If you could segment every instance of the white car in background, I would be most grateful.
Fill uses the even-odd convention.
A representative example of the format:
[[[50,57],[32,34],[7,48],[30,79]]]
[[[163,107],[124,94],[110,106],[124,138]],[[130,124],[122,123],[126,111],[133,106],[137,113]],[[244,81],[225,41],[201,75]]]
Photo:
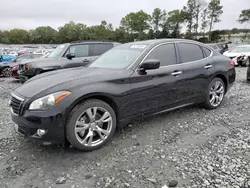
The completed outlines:
[[[228,51],[227,51],[222,54],[230,58],[235,60],[235,64],[238,65],[238,60],[237,62],[238,57],[243,56],[244,56],[244,59],[245,61],[250,58],[250,45],[240,45],[242,46],[237,46],[233,48]],[[243,65],[241,66],[245,66],[247,65]]]
[[[14,51],[12,51],[7,54],[10,56],[18,56],[18,53]]]

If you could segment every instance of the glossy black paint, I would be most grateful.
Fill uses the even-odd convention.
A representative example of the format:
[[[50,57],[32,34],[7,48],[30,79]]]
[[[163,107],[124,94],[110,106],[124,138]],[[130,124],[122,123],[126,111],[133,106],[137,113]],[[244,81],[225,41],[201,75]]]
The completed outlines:
[[[216,77],[222,78],[225,83],[227,91],[230,85],[235,81],[235,71],[234,67],[230,65],[230,59],[210,49],[213,53],[211,56],[195,62],[179,63],[178,42],[194,43],[203,46],[203,44],[185,40],[170,39],[168,40],[157,40],[138,42],[134,44],[145,44],[149,45],[135,62],[128,69],[109,69],[85,67],[60,70],[46,73],[36,76],[14,91],[14,94],[24,99],[19,116],[12,114],[13,121],[21,127],[31,130],[35,130],[42,127],[48,131],[45,137],[39,138],[43,141],[49,141],[53,143],[60,143],[64,141],[65,137],[64,128],[68,114],[74,106],[84,100],[91,98],[96,98],[109,103],[116,113],[119,125],[123,125],[143,116],[198,103],[202,103],[207,93],[209,83]],[[158,69],[144,71],[138,70],[146,55],[157,46],[169,42],[175,44],[177,52],[177,63],[173,65],[158,68]],[[63,90],[67,90],[73,93],[67,97],[54,107],[46,111],[32,111],[28,110],[30,104],[34,100],[52,93]],[[37,139],[33,134],[30,138]],[[209,65],[212,68],[205,68]]]

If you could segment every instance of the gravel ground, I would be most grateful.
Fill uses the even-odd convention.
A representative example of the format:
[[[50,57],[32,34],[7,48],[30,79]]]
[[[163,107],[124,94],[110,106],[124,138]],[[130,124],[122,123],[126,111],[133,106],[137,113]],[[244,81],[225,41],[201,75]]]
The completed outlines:
[[[216,187],[221,188],[250,188],[250,104],[250,85],[246,83],[246,68],[237,68],[237,81],[226,96],[224,103],[219,109],[209,111],[196,107],[191,107],[162,114],[128,126],[118,131],[113,140],[106,146],[96,151],[90,152],[80,152],[72,148],[61,148],[57,146],[50,146],[46,147],[37,145],[28,141],[14,132],[9,112],[8,102],[10,90],[20,85],[9,79],[0,79],[0,187],[17,188],[47,188],[51,187],[70,188],[114,187],[157,188],[177,187],[184,188]]]

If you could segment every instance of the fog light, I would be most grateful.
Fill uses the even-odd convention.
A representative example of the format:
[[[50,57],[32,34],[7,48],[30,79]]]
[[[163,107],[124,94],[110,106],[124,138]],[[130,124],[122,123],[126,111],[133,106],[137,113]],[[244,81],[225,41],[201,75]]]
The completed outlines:
[[[46,131],[42,129],[38,129],[37,132],[38,137],[39,136],[43,136],[46,132]]]

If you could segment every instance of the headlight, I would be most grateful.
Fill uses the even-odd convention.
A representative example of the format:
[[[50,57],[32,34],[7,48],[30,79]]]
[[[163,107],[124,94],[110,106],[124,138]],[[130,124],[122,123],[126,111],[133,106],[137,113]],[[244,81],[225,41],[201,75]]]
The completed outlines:
[[[34,101],[30,104],[29,110],[43,110],[48,109],[59,103],[61,100],[71,94],[71,92],[67,91],[60,91],[62,92],[57,92],[46,96],[38,99]]]

